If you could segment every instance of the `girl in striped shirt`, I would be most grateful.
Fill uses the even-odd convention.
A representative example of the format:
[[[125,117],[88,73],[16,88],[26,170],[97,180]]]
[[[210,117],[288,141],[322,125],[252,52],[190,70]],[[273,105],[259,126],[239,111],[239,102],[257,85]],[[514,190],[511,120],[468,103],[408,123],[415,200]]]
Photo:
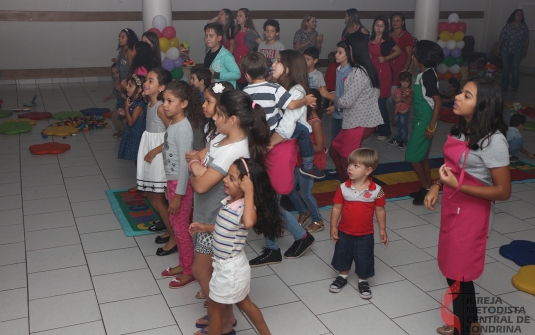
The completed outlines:
[[[222,201],[222,206],[218,214],[215,225],[204,224],[195,222],[190,225],[190,230],[192,234],[200,232],[213,232],[213,271],[209,286],[209,296],[211,301],[208,307],[210,334],[221,334],[222,328],[222,315],[225,305],[236,304],[250,319],[261,335],[271,334],[258,307],[251,301],[248,295],[250,290],[250,267],[244,251],[248,230],[252,228],[258,234],[263,234],[271,238],[281,237],[283,232],[283,221],[281,211],[273,209],[279,208],[277,198],[266,171],[262,165],[250,159],[241,158],[234,161],[223,181],[225,193],[229,196]]]

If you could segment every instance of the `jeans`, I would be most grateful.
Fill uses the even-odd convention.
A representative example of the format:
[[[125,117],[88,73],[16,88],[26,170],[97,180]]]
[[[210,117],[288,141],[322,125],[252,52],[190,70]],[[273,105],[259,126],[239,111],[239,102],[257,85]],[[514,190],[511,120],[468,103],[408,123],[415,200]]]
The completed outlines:
[[[511,86],[515,89],[519,87],[519,76],[520,72],[519,68],[522,60],[522,53],[516,53],[514,54],[502,51],[501,54],[503,62],[503,71],[501,83],[501,87],[504,89],[508,88],[510,80],[509,72],[512,71],[512,79]]]
[[[387,106],[387,101],[388,97],[383,97],[385,98],[379,98],[378,101],[379,107],[383,121],[384,124],[378,126],[378,135],[380,136],[384,136],[389,137],[391,134],[390,122],[389,118],[389,114]]]
[[[395,116],[396,129],[395,132],[394,137],[398,142],[402,142],[407,143],[408,141],[408,127],[409,117],[409,113],[408,110],[405,114],[400,113],[396,113]]]
[[[297,139],[298,144],[300,152],[304,162],[309,162],[313,161],[314,155],[314,151],[308,128],[304,125],[298,122],[297,121],[295,129],[290,139]]]
[[[318,222],[322,219],[319,212],[318,204],[316,200],[312,194],[312,189],[314,181],[313,178],[300,173],[299,168],[296,167],[294,171],[294,187],[291,193],[288,195],[293,204],[300,215],[305,215],[307,208],[310,212],[311,216],[313,222]],[[298,193],[297,188],[299,184],[300,194]]]
[[[391,94],[387,99],[387,106],[389,113],[389,117],[390,119],[394,119],[395,115],[395,102],[394,91],[399,87],[395,86],[392,86],[391,89]]]
[[[299,240],[305,236],[306,232],[301,226],[292,214],[280,207],[282,213],[286,222],[286,228],[293,236],[295,240]],[[266,237],[265,239],[266,249],[276,250],[280,248],[279,247],[277,240],[271,240]],[[276,195],[280,201],[281,194]]]
[[[333,117],[331,123],[331,143],[332,143],[342,128],[343,119],[337,119]]]
[[[509,154],[518,157],[519,154],[521,149],[523,146],[524,141],[522,137],[517,137],[508,142],[509,146]]]

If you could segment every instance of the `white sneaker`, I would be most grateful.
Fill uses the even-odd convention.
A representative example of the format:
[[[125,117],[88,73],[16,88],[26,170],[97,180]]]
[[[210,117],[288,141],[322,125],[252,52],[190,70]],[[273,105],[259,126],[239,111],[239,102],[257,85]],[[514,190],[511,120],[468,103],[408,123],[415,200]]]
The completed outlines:
[[[383,141],[387,139],[389,137],[385,136],[378,136],[376,139],[379,141]]]

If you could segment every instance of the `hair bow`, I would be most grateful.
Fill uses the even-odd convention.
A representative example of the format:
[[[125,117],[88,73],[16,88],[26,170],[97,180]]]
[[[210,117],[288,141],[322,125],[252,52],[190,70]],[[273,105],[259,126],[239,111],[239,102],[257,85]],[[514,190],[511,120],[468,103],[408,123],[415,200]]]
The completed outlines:
[[[142,66],[140,67],[133,72],[137,75],[146,76],[147,76],[148,72],[146,68]]]

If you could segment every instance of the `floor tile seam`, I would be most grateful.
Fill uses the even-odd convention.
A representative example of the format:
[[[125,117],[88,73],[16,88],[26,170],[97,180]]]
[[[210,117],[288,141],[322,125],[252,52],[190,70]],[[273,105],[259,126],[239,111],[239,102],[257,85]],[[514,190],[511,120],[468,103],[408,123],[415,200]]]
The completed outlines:
[[[96,214],[86,214],[88,215],[83,214],[85,215],[74,216],[75,219],[78,218],[83,218],[92,216],[96,216],[94,215]],[[113,210],[112,208],[112,212],[101,213],[95,215],[110,214],[113,214]],[[70,202],[71,206],[73,204],[78,204],[82,202]],[[102,199],[100,200],[88,200],[91,201],[103,201],[107,199]],[[74,213],[72,214],[74,215]]]
[[[26,230],[26,233],[38,232],[41,231],[53,229],[57,229],[71,227],[76,225],[75,223],[73,224],[71,226],[71,224],[64,226],[58,227],[46,228],[31,230]]]
[[[75,243],[62,245],[50,247],[48,247],[36,249],[26,250],[29,252],[35,252],[47,250],[56,248],[61,247],[66,247],[81,244],[81,240],[80,243]],[[53,228],[56,229],[61,229],[59,228]]]
[[[138,334],[142,332],[145,332],[149,330],[162,329],[173,325],[167,325],[165,326],[157,327],[145,330],[137,331],[129,333],[121,334],[122,335],[133,335]],[[175,323],[183,335],[184,334],[185,334],[180,328],[175,318]],[[173,317],[174,319],[174,314]]]
[[[52,194],[54,195],[43,195],[43,198],[27,199],[25,200],[23,196],[23,201],[32,201],[48,199],[52,199],[59,198],[67,196],[67,194],[63,195],[56,195]],[[46,185],[43,187],[50,186],[54,186],[52,185]],[[55,184],[58,185],[60,184]],[[30,215],[32,215],[31,213]]]
[[[25,319],[27,318],[29,320],[29,316],[23,316],[25,317],[20,317],[12,319],[9,319],[1,321],[0,320],[0,324],[7,322],[19,320]],[[29,326],[29,322],[28,323],[28,328]]]
[[[70,327],[87,324],[96,322],[103,321],[101,318],[100,320],[96,320],[79,323],[71,325],[64,326],[45,330],[41,330],[37,332],[32,332],[29,334],[34,335],[38,335],[44,332],[50,331],[57,330]]]
[[[14,287],[7,289],[0,289],[0,293],[7,292],[11,291],[18,290],[22,289],[27,288],[28,285],[26,283],[26,285],[18,287]]]
[[[85,232],[79,233],[80,236],[84,235],[100,233],[109,232],[118,230],[122,231],[122,229],[120,226],[119,228],[115,228],[107,230],[98,231],[92,232]],[[77,225],[76,222],[75,225]],[[95,252],[90,252],[93,253]]]
[[[113,301],[112,302],[98,303],[99,304],[99,307],[103,305],[106,305],[114,303],[128,301],[143,298],[161,296],[166,302],[164,295],[160,293],[155,293],[157,294],[151,294],[140,297],[134,297],[121,300]],[[170,308],[169,306],[168,304],[168,308]],[[98,298],[97,301],[98,302]],[[167,303],[166,304],[167,306]]]
[[[82,290],[65,293],[58,294],[54,294],[49,296],[36,298],[29,298],[28,296],[28,302],[36,301],[45,299],[59,297],[76,294],[86,292],[95,291],[94,287],[93,289],[84,289]],[[98,299],[97,302],[98,304]]]

